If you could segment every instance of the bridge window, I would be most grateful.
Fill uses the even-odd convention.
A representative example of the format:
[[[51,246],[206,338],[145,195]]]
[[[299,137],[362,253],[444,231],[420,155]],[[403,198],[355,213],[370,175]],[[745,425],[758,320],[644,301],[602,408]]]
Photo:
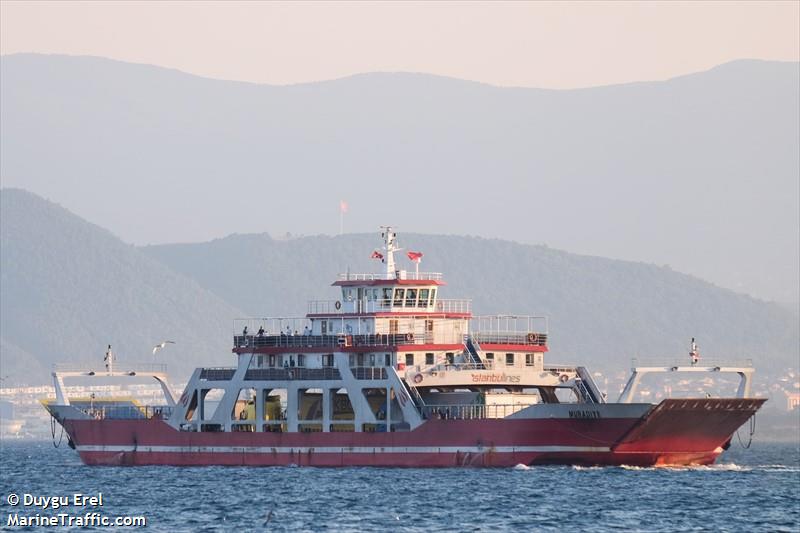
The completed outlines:
[[[506,366],[514,366],[515,362],[515,354],[513,353],[506,353]]]
[[[374,367],[376,362],[376,358],[374,353],[370,353],[372,354],[369,354],[369,365],[370,367]]]
[[[426,365],[433,365],[434,363],[434,354],[432,353],[426,353],[425,356],[425,361]]]
[[[446,358],[447,364],[451,364],[450,365],[454,364],[454,353],[450,352],[449,352],[447,353],[446,354]]]
[[[417,297],[417,289],[407,289],[406,292],[405,307],[414,307],[416,303]]]
[[[420,289],[419,292],[419,297],[417,306],[420,307],[427,307],[430,293],[429,289]]]
[[[385,362],[384,366],[392,366],[391,354],[387,353],[385,355]]]
[[[322,357],[322,366],[325,367],[333,367],[334,365],[334,358],[333,354],[324,354]]]
[[[434,305],[435,301],[436,293],[436,289],[434,288],[435,289],[431,289],[430,301],[430,305]]]
[[[525,356],[525,362],[526,366],[534,366],[535,364],[534,355],[531,353],[526,353]]]
[[[305,365],[305,355],[303,354],[298,354],[297,359],[297,366],[300,367],[304,367]]]
[[[405,292],[405,289],[400,288],[396,288],[394,292],[394,300],[393,305],[398,307],[402,306]]]
[[[405,355],[405,362],[406,366],[413,366],[414,364],[414,354],[408,353],[406,354]]]
[[[487,353],[486,356],[487,360],[492,361],[494,361],[494,358],[495,354],[493,353]]]
[[[382,291],[382,300],[381,305],[387,307],[391,306],[392,289],[390,288],[383,288]]]

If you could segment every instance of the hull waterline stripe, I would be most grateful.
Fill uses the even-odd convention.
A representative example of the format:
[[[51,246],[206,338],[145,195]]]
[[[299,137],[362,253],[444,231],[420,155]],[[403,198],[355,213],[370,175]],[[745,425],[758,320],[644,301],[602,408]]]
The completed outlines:
[[[610,447],[568,446],[506,446],[488,447],[469,446],[461,447],[456,446],[436,447],[296,447],[206,446],[167,446],[101,445],[77,445],[77,452],[100,452],[175,453],[187,454],[200,453],[247,453],[260,454],[283,453],[309,453],[363,454],[384,453],[390,454],[401,453],[413,454],[418,453],[493,453],[536,452],[540,453],[561,452],[610,452]]]

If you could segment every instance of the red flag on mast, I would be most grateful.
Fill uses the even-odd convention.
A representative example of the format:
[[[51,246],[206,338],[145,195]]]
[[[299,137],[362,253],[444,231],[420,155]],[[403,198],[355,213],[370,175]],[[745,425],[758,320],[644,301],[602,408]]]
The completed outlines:
[[[379,252],[374,250],[371,256],[372,259],[383,259],[383,255]]]
[[[408,251],[407,254],[408,258],[412,261],[416,262],[420,262],[422,257],[423,257],[423,253],[421,252]]]

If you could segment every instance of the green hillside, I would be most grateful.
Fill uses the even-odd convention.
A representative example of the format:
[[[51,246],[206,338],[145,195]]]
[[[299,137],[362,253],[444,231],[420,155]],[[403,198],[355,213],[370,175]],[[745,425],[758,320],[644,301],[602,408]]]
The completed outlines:
[[[1,373],[9,376],[9,383],[41,383],[46,381],[52,364],[94,361],[99,368],[107,344],[112,344],[121,361],[167,362],[176,380],[186,379],[188,372],[200,363],[231,364],[230,345],[231,319],[241,314],[233,306],[104,230],[81,219],[62,208],[25,191],[4,188],[0,193],[0,292],[0,332],[2,336]],[[152,346],[166,338],[178,343],[152,357]]]

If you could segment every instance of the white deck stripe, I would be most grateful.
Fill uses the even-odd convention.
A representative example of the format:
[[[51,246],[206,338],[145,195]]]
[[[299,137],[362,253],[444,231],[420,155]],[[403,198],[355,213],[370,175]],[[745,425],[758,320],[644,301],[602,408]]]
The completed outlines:
[[[480,447],[476,446],[416,447],[250,447],[224,446],[165,446],[101,445],[79,445],[75,448],[80,452],[114,452],[161,453],[165,452],[189,454],[194,453],[251,453],[256,454],[289,453],[344,453],[362,454],[367,453],[454,453],[458,452],[481,453],[489,452],[500,453],[527,452],[610,452],[610,447],[568,446],[510,446]]]

